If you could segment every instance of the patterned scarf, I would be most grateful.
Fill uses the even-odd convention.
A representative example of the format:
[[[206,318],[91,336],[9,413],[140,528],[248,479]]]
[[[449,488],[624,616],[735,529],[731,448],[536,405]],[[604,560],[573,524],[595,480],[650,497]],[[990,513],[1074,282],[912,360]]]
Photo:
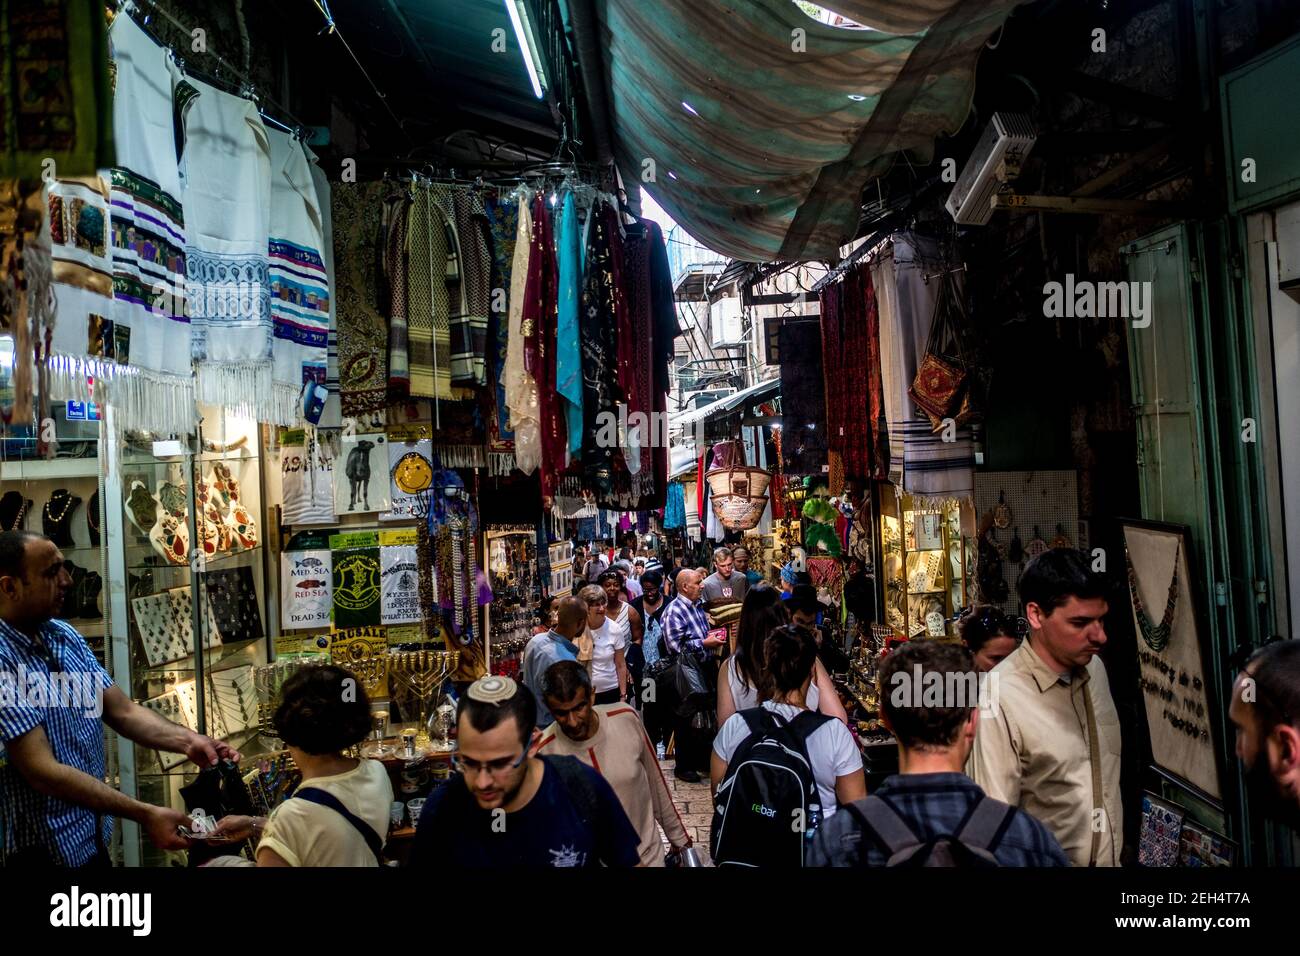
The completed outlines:
[[[384,183],[337,183],[332,190],[334,257],[336,275],[338,367],[342,414],[349,417],[387,407],[387,363],[388,325],[379,307],[379,241],[383,209]]]
[[[497,290],[509,291],[512,283],[512,269],[518,230],[519,204],[509,197],[491,196],[484,202],[492,238],[492,298],[489,327],[489,374],[492,421],[489,430],[490,450],[495,455],[509,455],[511,468],[514,463],[514,436],[510,428],[504,374],[509,340],[508,299],[498,295]],[[500,473],[509,473],[509,467]]]
[[[533,235],[520,329],[524,342],[525,371],[536,384],[538,421],[540,432],[540,461],[543,498],[554,497],[559,472],[564,468],[567,436],[555,386],[556,372],[555,346],[557,322],[556,269],[552,220],[544,195],[538,194],[533,201]]]
[[[459,248],[461,309],[450,327],[451,377],[454,384],[470,387],[484,385],[487,381],[487,338],[491,305],[491,238],[483,202],[477,191],[466,188],[457,188],[451,191],[453,220]]]
[[[582,463],[586,479],[599,496],[609,497],[614,491],[614,451],[617,445],[607,433],[611,414],[617,419],[615,396],[616,380],[616,354],[614,337],[619,321],[616,310],[625,307],[621,295],[617,295],[618,284],[615,269],[621,270],[622,249],[615,249],[616,219],[607,214],[609,209],[603,205],[593,208],[587,236],[580,331],[583,377],[584,449]]]
[[[505,365],[503,370],[505,402],[515,443],[516,466],[525,474],[530,474],[540,466],[541,456],[537,385],[526,366],[526,329],[523,324],[527,297],[526,292],[533,280],[532,259],[534,229],[528,199],[521,197],[516,241],[512,264],[508,310],[508,336]]]
[[[416,188],[408,222],[408,299],[410,395],[445,400],[460,396],[451,389],[451,372],[450,323],[453,319],[452,306],[459,310],[459,295],[449,288],[460,279],[452,227],[439,200],[443,195],[440,186],[423,185]]]
[[[390,403],[402,402],[409,397],[410,389],[407,312],[407,241],[410,198],[404,191],[390,197],[386,205],[384,229],[385,240],[384,273],[388,283],[389,305],[388,397]]]
[[[575,456],[581,451],[583,432],[583,384],[579,324],[582,257],[580,245],[581,228],[577,205],[573,192],[566,192],[558,220],[558,233],[556,253],[558,273],[557,366],[557,391],[563,400],[570,454]]]
[[[256,420],[288,425],[297,420],[297,392],[273,389],[271,292],[269,278],[271,167],[269,139],[255,103],[194,79],[185,79],[176,85],[175,98],[184,130],[181,197],[187,225],[186,286],[198,401],[235,409]]]

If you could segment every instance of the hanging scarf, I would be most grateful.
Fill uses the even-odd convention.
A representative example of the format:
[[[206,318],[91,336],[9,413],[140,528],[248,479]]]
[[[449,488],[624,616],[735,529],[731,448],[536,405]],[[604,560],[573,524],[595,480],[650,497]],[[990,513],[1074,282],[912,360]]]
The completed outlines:
[[[542,493],[544,498],[554,498],[559,472],[564,468],[567,437],[555,387],[556,275],[552,221],[544,196],[538,193],[533,199],[533,236],[520,330],[524,343],[525,371],[535,383],[537,394]]]
[[[624,255],[622,272],[624,309],[616,311],[626,316],[626,333],[618,336],[620,352],[625,341],[631,349],[632,357],[626,364],[620,360],[620,371],[628,380],[627,397],[628,425],[624,456],[630,476],[631,493],[638,502],[652,498],[656,489],[653,448],[664,436],[656,434],[654,408],[650,401],[653,389],[652,355],[653,351],[650,254],[652,241],[643,228],[639,234],[630,231],[623,245]]]
[[[349,417],[383,409],[387,406],[387,356],[388,328],[379,302],[379,241],[383,208],[384,183],[339,183],[332,188],[332,206],[336,286],[337,360],[342,414]]]
[[[957,428],[956,441],[943,442],[943,432],[933,432],[927,418],[914,404],[908,391],[927,343],[940,283],[926,282],[924,276],[948,269],[937,243],[911,234],[897,233],[890,248],[877,259],[871,270],[879,308],[882,384],[889,433],[890,481],[922,503],[940,506],[971,499],[974,489],[974,458],[970,427]]]
[[[515,464],[513,434],[510,428],[504,376],[509,337],[508,298],[503,293],[510,291],[520,208],[514,198],[491,195],[485,200],[485,209],[492,236],[492,296],[488,335],[489,353],[488,361],[491,408],[489,435],[490,454],[500,460],[497,473],[508,474]]]
[[[181,198],[187,226],[186,285],[196,377],[196,398],[201,402],[233,409],[256,420],[289,425],[296,420],[297,392],[274,391],[272,356],[273,329],[270,306],[269,245],[271,170],[269,137],[254,103],[193,78],[177,83],[175,98],[184,131]]]
[[[274,371],[277,405],[281,400],[296,403],[305,383],[325,385],[330,298],[330,289],[321,250],[324,246],[323,217],[311,172],[313,160],[298,140],[278,130],[269,130],[272,167],[271,220],[269,249]],[[295,420],[302,416],[299,408],[295,413]]]
[[[676,338],[680,333],[666,242],[658,224],[650,220],[641,220],[644,227],[649,257],[650,310],[649,320],[638,337],[649,337],[652,382],[650,400],[645,403],[652,413],[652,423],[666,423],[668,418],[667,399]],[[652,466],[653,486],[639,504],[643,510],[663,508],[669,468],[669,444],[664,435],[656,434],[652,450]]]
[[[327,278],[327,284],[332,293],[329,299],[326,369],[325,384],[328,398],[317,427],[340,427],[342,423],[338,366],[337,317],[336,295],[337,287],[335,278],[332,193],[328,179],[318,165],[313,163],[310,169],[317,196],[317,206],[322,212],[329,210],[331,214],[322,216],[322,256]]]
[[[74,212],[74,200],[97,204],[92,194],[65,195],[60,217],[66,228],[61,270],[60,319],[54,331],[53,354],[48,357],[52,398],[71,400],[87,400],[87,380],[93,378],[113,404],[120,427],[170,433],[187,431],[195,421],[194,385],[191,370],[191,329],[184,308],[186,235],[173,124],[173,84],[177,73],[168,55],[127,16],[117,16],[109,33],[116,76],[112,110],[118,165],[108,173],[111,280],[112,303],[107,312],[92,308],[100,297],[86,268],[98,257],[93,242],[76,234],[88,225],[84,206]]]
[[[506,356],[503,372],[505,402],[515,444],[516,467],[525,474],[530,474],[540,466],[541,456],[537,385],[525,366],[526,332],[523,326],[527,290],[532,279],[531,261],[534,230],[528,197],[520,196],[517,233],[512,263],[507,318],[508,326]]]
[[[583,377],[583,405],[585,444],[582,462],[586,480],[600,498],[607,500],[613,494],[614,476],[614,450],[618,445],[616,434],[611,441],[609,422],[618,418],[615,397],[616,358],[612,336],[619,321],[615,309],[621,306],[621,298],[616,301],[616,280],[614,269],[622,255],[615,255],[614,241],[605,207],[601,205],[592,209],[592,219],[588,232],[580,325]]]
[[[579,324],[581,273],[580,227],[577,204],[572,192],[565,192],[558,223],[557,258],[558,275],[557,366],[556,389],[563,400],[569,442],[568,447],[571,455],[577,455],[581,450],[583,434],[583,382]]]
[[[390,196],[385,206],[383,231],[385,239],[384,264],[383,274],[388,285],[389,321],[388,366],[388,399],[390,403],[400,403],[410,397],[407,309],[407,241],[410,201],[409,193],[403,189]]]
[[[110,70],[105,39],[104,5],[96,0],[65,0],[37,2],[15,2],[0,5],[0,97],[0,178],[41,179],[48,175],[50,161],[59,177],[92,177],[114,164],[114,127],[110,120]]]
[[[489,228],[482,200],[477,191],[466,188],[451,189],[451,217],[459,244],[460,290],[461,304],[459,313],[450,324],[450,359],[451,379],[454,384],[467,387],[483,386],[487,381],[487,338],[491,305],[491,245]]]
[[[459,309],[459,295],[455,288],[459,274],[456,251],[451,225],[439,200],[444,197],[440,186],[424,184],[416,188],[408,220],[408,321],[410,384],[410,395],[444,400],[461,397],[459,391],[453,392],[451,384],[450,322]]]

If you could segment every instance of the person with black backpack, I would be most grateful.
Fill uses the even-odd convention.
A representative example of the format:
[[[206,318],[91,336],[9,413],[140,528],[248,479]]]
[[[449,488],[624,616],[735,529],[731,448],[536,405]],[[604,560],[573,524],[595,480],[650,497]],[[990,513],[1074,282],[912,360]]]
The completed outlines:
[[[612,788],[598,773],[573,757],[536,757],[541,732],[535,731],[536,703],[530,690],[507,676],[488,676],[473,682],[463,695],[458,715],[458,751],[454,761],[461,774],[436,790],[426,801],[417,826],[410,865],[446,873],[465,868],[536,867],[632,867],[639,864],[639,837]]]
[[[817,656],[816,640],[807,628],[789,625],[775,628],[764,641],[765,697],[759,707],[741,710],[727,720],[714,741],[711,768],[715,810],[711,835],[711,854],[716,865],[801,867],[809,840],[821,821],[833,818],[839,806],[866,796],[861,752],[843,721],[809,710],[806,702]]]
[[[962,770],[973,743],[980,712],[980,676],[969,650],[959,645],[924,639],[905,643],[886,657],[879,668],[881,717],[898,740],[900,773],[887,778],[873,796],[845,806],[815,834],[807,858],[807,866],[1064,867],[1070,863],[1055,838],[1043,824],[1024,811],[987,796]],[[996,683],[984,682],[987,702],[996,705]]]

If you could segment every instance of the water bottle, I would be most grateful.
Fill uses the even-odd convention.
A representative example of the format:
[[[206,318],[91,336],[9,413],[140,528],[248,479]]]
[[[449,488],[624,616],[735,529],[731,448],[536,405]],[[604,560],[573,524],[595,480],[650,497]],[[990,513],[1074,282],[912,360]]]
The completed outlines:
[[[810,844],[817,829],[822,821],[821,806],[817,803],[811,803],[809,807],[807,824],[804,835],[806,844]]]

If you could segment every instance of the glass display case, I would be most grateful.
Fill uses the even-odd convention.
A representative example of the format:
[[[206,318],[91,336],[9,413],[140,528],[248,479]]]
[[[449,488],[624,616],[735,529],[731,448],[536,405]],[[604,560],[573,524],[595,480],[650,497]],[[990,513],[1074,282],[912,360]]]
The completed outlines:
[[[952,618],[971,601],[969,582],[973,574],[974,546],[962,533],[961,507],[955,504],[939,507],[914,503],[910,495],[898,495],[892,485],[883,484],[880,493],[881,574],[884,591],[884,621],[895,635],[909,639],[921,637],[957,638]]]
[[[105,492],[109,574],[115,679],[135,700],[193,731],[226,741],[247,758],[265,751],[253,670],[270,659],[263,609],[269,605],[263,543],[264,515],[258,424],[216,409],[205,409],[199,434],[179,440],[128,432],[111,445]],[[180,790],[198,771],[184,755],[155,752],[120,740],[121,790],[149,803],[186,809]],[[168,862],[128,823],[123,824],[123,855],[127,866]]]
[[[517,677],[522,652],[533,632],[536,610],[540,603],[544,589],[538,574],[536,531],[530,526],[488,525],[484,533],[487,568],[493,596],[488,612],[489,657],[493,673]]]

